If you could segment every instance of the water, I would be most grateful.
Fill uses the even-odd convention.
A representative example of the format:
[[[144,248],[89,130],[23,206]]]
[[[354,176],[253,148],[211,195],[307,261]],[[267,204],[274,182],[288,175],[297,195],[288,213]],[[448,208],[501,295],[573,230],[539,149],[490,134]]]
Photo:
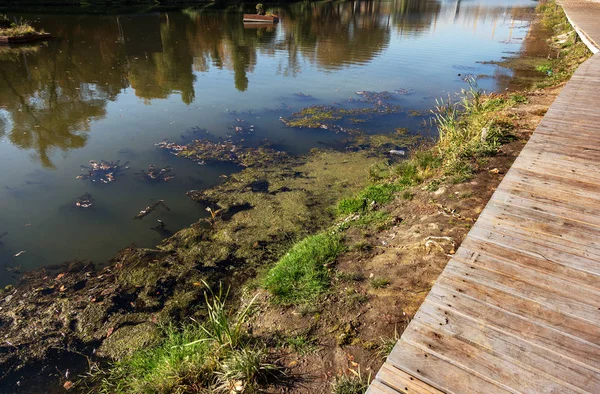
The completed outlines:
[[[301,155],[314,147],[342,148],[344,136],[321,130],[287,129],[278,118],[308,105],[336,103],[346,107],[356,91],[411,90],[399,103],[405,109],[428,111],[439,97],[465,88],[465,75],[488,76],[478,81],[483,89],[500,91],[507,88],[511,71],[483,63],[520,51],[529,30],[535,2],[526,0],[472,1],[402,1],[299,3],[273,9],[283,20],[276,26],[244,26],[240,13],[187,9],[175,12],[115,15],[20,14],[56,37],[46,44],[18,50],[0,49],[0,233],[9,233],[0,239],[0,284],[13,283],[15,274],[4,269],[18,267],[20,271],[74,259],[88,259],[102,263],[129,244],[152,248],[163,236],[150,228],[161,218],[173,232],[207,215],[203,207],[185,196],[186,190],[210,187],[224,180],[222,176],[239,170],[235,165],[199,165],[158,150],[154,144],[164,140],[179,141],[192,138],[199,127],[220,138],[231,134],[237,117],[255,125],[254,134],[244,143],[253,144],[266,139],[278,149]],[[109,185],[75,178],[89,160],[128,161],[130,168]],[[402,113],[378,118],[360,126],[365,132],[383,133],[406,126],[414,133],[429,132],[421,126],[423,119]],[[149,165],[171,166],[176,177],[168,183],[149,183],[134,175]],[[158,210],[142,220],[132,219],[142,208],[163,198],[171,211]],[[91,209],[74,208],[75,198],[89,192],[95,198]],[[300,98],[298,91],[313,97]]]

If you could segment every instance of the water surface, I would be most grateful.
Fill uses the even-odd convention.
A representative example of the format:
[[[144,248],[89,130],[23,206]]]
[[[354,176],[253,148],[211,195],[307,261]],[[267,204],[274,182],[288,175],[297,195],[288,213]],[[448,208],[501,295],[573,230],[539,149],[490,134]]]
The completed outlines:
[[[428,111],[438,97],[464,89],[466,75],[480,76],[479,85],[487,90],[506,90],[511,72],[482,62],[497,60],[520,51],[530,28],[535,2],[526,0],[472,1],[401,0],[372,2],[359,1],[292,4],[272,9],[282,18],[275,26],[244,26],[239,13],[186,9],[175,12],[116,15],[20,14],[56,37],[44,45],[18,49],[0,49],[0,234],[7,232],[0,240],[0,285],[12,283],[17,275],[4,268],[24,270],[74,259],[89,259],[102,263],[129,244],[151,248],[165,236],[151,229],[161,218],[173,232],[206,216],[205,208],[186,197],[186,190],[211,187],[239,168],[231,164],[201,165],[177,158],[154,147],[162,140],[184,141],[207,132],[216,138],[232,135],[238,118],[254,125],[254,133],[244,138],[247,145],[266,140],[278,149],[301,155],[314,147],[343,149],[344,135],[321,130],[287,129],[279,119],[305,106],[318,104],[348,106],[358,91],[410,90],[397,104],[408,110]],[[360,126],[365,133],[386,133],[403,126],[415,133],[430,133],[422,118],[404,112],[374,119]],[[109,184],[75,179],[90,160],[121,161],[131,167]],[[168,183],[150,182],[134,175],[151,164],[161,167],[171,166],[176,177]],[[171,210],[158,210],[142,220],[132,219],[142,208],[162,198]],[[89,192],[95,201],[91,209],[75,208],[75,198]]]

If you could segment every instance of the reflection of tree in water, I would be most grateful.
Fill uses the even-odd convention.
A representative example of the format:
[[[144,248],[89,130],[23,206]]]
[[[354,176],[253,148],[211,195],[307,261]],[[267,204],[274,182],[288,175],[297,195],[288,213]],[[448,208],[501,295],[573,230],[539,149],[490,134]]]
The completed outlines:
[[[192,103],[195,97],[194,86],[193,57],[189,47],[186,43],[187,31],[190,24],[188,18],[178,12],[160,15],[145,15],[130,17],[120,21],[125,33],[125,41],[130,68],[128,77],[137,96],[147,100],[167,97],[174,92],[180,92],[182,100],[186,105]],[[139,40],[147,40],[145,48],[141,47]],[[139,34],[144,32],[149,34]]]
[[[368,1],[356,1],[352,2],[339,2],[299,3],[290,5],[285,8],[286,15],[285,40],[289,54],[290,62],[297,63],[299,51],[305,58],[310,59],[322,67],[328,69],[337,69],[350,64],[363,64],[369,62],[386,48],[389,42],[390,32],[387,15],[381,12],[385,3]]]
[[[431,26],[437,19],[441,10],[441,2],[437,0],[398,0],[394,2],[394,8],[392,12],[394,24],[399,30],[400,34],[405,35],[414,35],[429,30]]]
[[[75,40],[54,41],[37,53],[25,51],[18,56],[0,58],[0,105],[8,114],[6,123],[11,124],[11,130],[6,130],[9,139],[14,145],[24,149],[33,149],[44,167],[54,167],[48,155],[54,149],[67,150],[84,146],[87,138],[90,122],[105,115],[105,102],[114,98],[125,85],[119,70],[109,73],[101,72],[103,65],[111,67],[118,63],[115,59],[120,51],[115,46],[116,36],[106,36],[94,26],[86,22],[52,26],[56,35],[86,37],[86,42]]]

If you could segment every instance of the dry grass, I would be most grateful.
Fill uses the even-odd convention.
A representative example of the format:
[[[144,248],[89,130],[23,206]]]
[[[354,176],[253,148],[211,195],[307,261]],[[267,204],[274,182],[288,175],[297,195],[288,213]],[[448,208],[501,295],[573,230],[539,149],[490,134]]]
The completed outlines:
[[[44,33],[44,31],[42,30],[38,32],[26,21],[22,21],[5,28],[0,28],[0,36],[5,37],[21,37],[28,36],[36,34]]]

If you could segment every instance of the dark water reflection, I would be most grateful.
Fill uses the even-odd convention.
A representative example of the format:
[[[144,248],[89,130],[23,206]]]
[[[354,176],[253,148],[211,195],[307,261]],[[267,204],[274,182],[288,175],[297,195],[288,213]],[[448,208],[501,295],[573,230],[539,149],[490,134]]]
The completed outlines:
[[[494,75],[498,68],[477,62],[500,59],[505,52],[518,52],[529,29],[534,2],[525,0],[469,1],[400,0],[396,1],[303,2],[273,9],[283,20],[278,26],[244,26],[239,13],[190,9],[175,12],[132,15],[23,15],[56,37],[43,45],[18,49],[0,48],[0,233],[9,232],[0,246],[0,264],[29,268],[73,258],[105,259],[131,242],[150,247],[161,239],[149,229],[151,225],[130,219],[152,199],[166,198],[172,210],[161,217],[175,230],[195,221],[204,211],[186,199],[184,192],[190,188],[208,187],[220,181],[219,175],[237,170],[232,166],[198,166],[180,161],[155,150],[154,143],[165,139],[176,140],[195,127],[205,128],[218,138],[230,134],[232,121],[241,115],[256,124],[256,134],[248,138],[249,142],[267,139],[278,148],[299,154],[317,146],[340,146],[343,137],[322,131],[302,131],[285,128],[278,118],[306,105],[344,103],[359,90],[383,91],[404,88],[415,91],[401,102],[406,109],[428,110],[436,97],[460,90],[465,74]],[[74,179],[81,165],[91,160],[130,160],[132,174],[104,188]],[[133,173],[151,164],[171,164],[177,172],[176,180],[168,185],[146,185],[134,180]],[[422,120],[399,114],[365,124],[364,132],[390,132],[396,127],[407,127],[419,133]],[[76,212],[66,209],[75,197],[90,192],[100,201],[96,212]],[[504,89],[510,78],[480,80],[484,89]],[[301,91],[315,98],[310,102],[293,94]],[[0,283],[10,282],[1,270]],[[13,256],[20,250],[28,251],[17,259]]]

